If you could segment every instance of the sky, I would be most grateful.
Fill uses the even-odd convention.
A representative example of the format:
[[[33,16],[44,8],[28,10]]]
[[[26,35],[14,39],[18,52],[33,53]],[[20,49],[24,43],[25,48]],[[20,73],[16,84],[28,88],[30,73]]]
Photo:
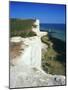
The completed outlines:
[[[10,1],[10,18],[14,18],[27,19],[35,19],[35,18],[40,20],[41,23],[61,23],[65,24],[65,5],[51,4],[45,4],[37,3],[23,2],[16,2]]]

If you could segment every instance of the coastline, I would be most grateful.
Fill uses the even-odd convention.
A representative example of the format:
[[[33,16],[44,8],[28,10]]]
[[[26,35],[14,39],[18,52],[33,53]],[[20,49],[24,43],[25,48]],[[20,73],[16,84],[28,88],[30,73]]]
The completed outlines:
[[[25,44],[28,45],[26,48],[23,48],[25,49],[23,53],[23,50],[20,52],[22,52],[21,57],[20,55],[17,59],[16,57],[17,62],[14,66],[10,66],[10,73],[11,71],[10,78],[10,88],[24,87],[22,86],[26,87],[37,86],[45,86],[60,85],[65,85],[65,76],[63,75],[58,75],[54,74],[54,75],[47,73],[41,68],[41,64],[40,57],[42,55],[39,55],[39,50],[41,50],[41,44],[40,40],[41,41],[39,37],[37,36],[33,36],[35,37],[25,38],[20,38],[19,36],[19,41],[17,36],[17,39],[15,38],[14,39],[15,44],[16,43],[17,43],[17,40],[18,40],[18,44],[20,41],[20,40],[24,41]],[[16,42],[15,43],[15,39],[16,39]],[[31,55],[32,57],[30,60]],[[13,43],[13,40],[11,40],[12,41]],[[31,53],[32,50],[32,55]]]
[[[44,32],[40,31],[39,22],[38,18],[34,23],[32,27],[32,29],[27,30],[26,28],[26,32],[25,31],[25,30],[24,29],[19,32],[21,33],[19,34],[17,30],[16,30],[15,34],[13,30],[13,35],[11,35],[16,37],[11,37],[10,40],[11,42],[15,43],[15,46],[17,43],[21,43],[21,47],[18,47],[19,48],[18,50],[17,48],[17,46],[14,47],[16,47],[14,50],[15,51],[16,49],[17,51],[19,50],[20,54],[17,58],[12,59],[10,63],[10,73],[11,71],[10,78],[10,87],[12,88],[21,87],[25,86],[23,87],[41,86],[45,86],[58,85],[64,85],[66,84],[65,79],[66,78],[64,72],[65,71],[63,65],[59,62],[56,60],[55,59],[58,54],[54,49],[53,47],[53,43],[49,37],[48,34],[48,32]],[[14,56],[19,55],[18,53],[17,53],[16,55]],[[20,35],[22,33],[23,35],[22,36]],[[42,55],[43,53],[43,57],[42,59]],[[32,32],[30,33],[29,34],[28,32]],[[23,33],[21,31],[24,31]],[[28,33],[26,34],[25,33],[27,32]],[[16,52],[12,53],[14,54]]]
[[[66,75],[65,67],[66,68],[66,43],[63,41],[59,39],[56,38],[53,38],[53,37],[49,36],[49,33],[47,37],[50,39],[47,42],[43,41],[46,44],[47,43],[48,45],[52,43],[52,46],[50,46],[48,47],[48,50],[47,50],[48,52],[47,52],[48,53],[47,56],[45,57],[45,55],[44,55],[44,58],[42,58],[43,59],[43,62],[42,63],[43,63],[43,69],[48,72],[47,73],[56,74],[60,75],[61,73],[62,75]],[[53,53],[53,57],[54,57],[54,59],[50,60],[48,58],[46,61],[45,58],[47,57],[47,58],[50,57],[50,56],[48,56],[50,52],[52,54]],[[54,72],[50,71],[50,68],[51,66],[50,65],[52,65],[53,68],[55,67],[54,65],[51,64],[54,63],[55,65],[57,65],[56,67],[56,70],[53,69],[51,69],[54,70]],[[43,36],[43,40],[45,39]],[[58,68],[58,71],[57,71],[57,68]],[[44,52],[46,54],[46,52]],[[57,65],[58,63],[59,65]],[[47,66],[46,63],[47,63]],[[62,70],[63,67],[63,70]],[[51,61],[53,61],[51,62]],[[50,41],[50,42],[49,42]],[[51,56],[52,57],[52,56]],[[47,60],[48,60],[48,61]],[[55,63],[54,63],[55,62]],[[44,63],[45,63],[45,64]],[[45,65],[46,65],[46,66]],[[57,72],[56,71],[57,71]]]

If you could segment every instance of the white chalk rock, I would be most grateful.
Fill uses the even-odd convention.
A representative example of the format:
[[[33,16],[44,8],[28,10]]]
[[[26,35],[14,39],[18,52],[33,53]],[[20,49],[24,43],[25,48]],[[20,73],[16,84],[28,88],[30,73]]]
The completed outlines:
[[[37,86],[35,87],[42,86],[52,86],[61,85],[65,85],[65,76],[59,75],[54,75],[48,74],[42,70],[41,65],[41,51],[42,45],[39,37],[35,36],[35,37],[26,38],[22,38],[22,39],[23,42],[29,46],[26,48],[25,47],[24,53],[22,53],[20,57],[17,59],[19,59],[17,64],[14,66],[10,66],[10,88],[14,88],[25,87],[33,87]],[[18,43],[21,39],[21,38],[13,38],[12,41],[18,40]]]
[[[17,42],[15,43],[20,42],[22,41],[22,38],[19,36],[20,37],[16,36],[18,37],[13,37],[9,40],[12,42]]]

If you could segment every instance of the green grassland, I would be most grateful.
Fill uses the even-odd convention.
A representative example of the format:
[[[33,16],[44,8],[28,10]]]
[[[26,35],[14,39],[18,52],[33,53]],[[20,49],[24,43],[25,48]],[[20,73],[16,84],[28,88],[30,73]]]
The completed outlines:
[[[62,50],[63,50],[64,53],[64,50],[62,49],[60,50],[61,52],[59,52],[59,49],[60,47],[64,48],[64,47],[60,46],[57,47],[57,44],[56,43],[59,43],[59,40],[56,40],[56,39],[53,41],[49,37],[49,36],[44,36],[41,38],[41,41],[44,43],[48,45],[48,49],[47,49],[47,52],[44,52],[44,54],[42,55],[42,67],[44,69],[44,71],[46,71],[47,73],[50,73],[50,74],[65,75],[65,58],[63,58],[66,55],[63,55],[61,52],[62,52]],[[60,41],[61,44],[64,46],[64,43],[63,43]],[[56,40],[56,43],[53,42]],[[59,47],[59,48],[58,47]]]
[[[35,20],[31,19],[24,19],[26,20],[18,19],[10,19],[10,37],[15,36],[19,36],[26,37],[35,36],[36,34],[36,33],[32,31],[32,27],[36,27],[34,24]]]

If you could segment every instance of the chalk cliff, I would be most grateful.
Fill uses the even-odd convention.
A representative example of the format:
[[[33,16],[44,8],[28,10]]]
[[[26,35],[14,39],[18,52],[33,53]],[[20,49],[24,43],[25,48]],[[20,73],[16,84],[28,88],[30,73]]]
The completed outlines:
[[[20,42],[22,42],[21,51],[21,55],[17,58],[13,60],[12,60],[11,64],[12,62],[14,65],[13,67],[10,63],[10,88],[25,87],[29,87],[44,86],[48,86],[61,85],[65,85],[65,76],[59,75],[54,75],[48,74],[45,72],[43,70],[41,66],[41,52],[42,54],[41,50],[43,45],[42,44],[40,37],[45,34],[46,36],[47,32],[43,33],[43,32],[41,33],[40,31],[39,22],[40,21],[36,20],[35,25],[37,25],[37,27],[32,29],[34,30],[33,31],[37,33],[37,36],[26,38],[16,37],[12,37],[10,40],[10,42],[17,42],[15,43]],[[24,48],[24,51],[22,50],[23,46],[23,42],[25,46],[28,46]],[[17,61],[16,63],[15,63],[12,61]],[[45,44],[46,48],[44,49],[47,49],[47,47]]]

